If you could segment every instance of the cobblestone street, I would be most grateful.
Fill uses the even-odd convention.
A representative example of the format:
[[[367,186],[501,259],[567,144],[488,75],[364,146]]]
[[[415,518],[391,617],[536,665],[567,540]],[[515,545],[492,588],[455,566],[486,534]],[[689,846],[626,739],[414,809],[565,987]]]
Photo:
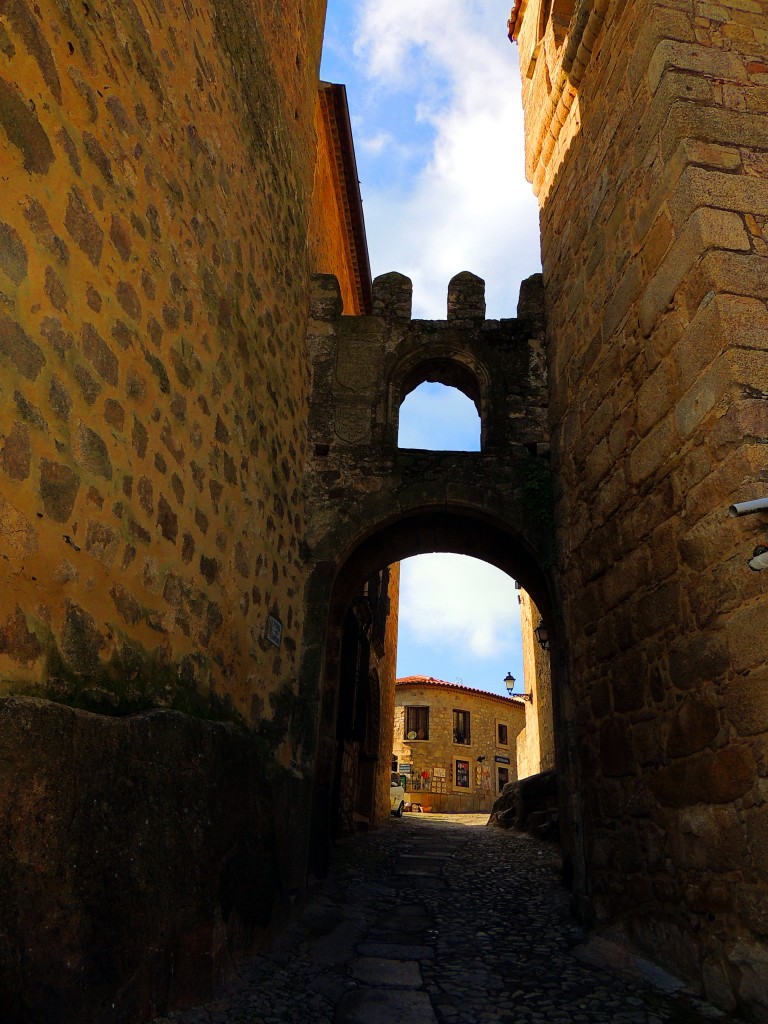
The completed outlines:
[[[587,937],[568,912],[568,894],[560,882],[558,853],[528,837],[484,827],[487,815],[408,815],[373,833],[345,841],[336,848],[333,872],[296,922],[265,952],[243,965],[218,999],[209,1005],[159,1019],[156,1024],[404,1024],[565,1024],[569,1022],[610,1022],[614,1024],[685,1024],[730,1018],[693,998],[657,969],[617,952],[616,948]]]

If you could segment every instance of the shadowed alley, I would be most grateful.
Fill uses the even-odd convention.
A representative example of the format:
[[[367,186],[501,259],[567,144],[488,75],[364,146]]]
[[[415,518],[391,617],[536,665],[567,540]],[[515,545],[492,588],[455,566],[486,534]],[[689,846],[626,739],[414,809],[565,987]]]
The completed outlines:
[[[586,934],[568,912],[568,894],[560,880],[558,851],[533,839],[485,826],[486,815],[409,815],[370,834],[346,840],[337,847],[331,874],[294,924],[266,952],[243,964],[219,999],[205,1006],[159,1019],[155,1024],[307,1024],[526,1024],[530,1022],[610,1022],[614,1024],[684,1024],[730,1018],[693,998],[660,970]]]

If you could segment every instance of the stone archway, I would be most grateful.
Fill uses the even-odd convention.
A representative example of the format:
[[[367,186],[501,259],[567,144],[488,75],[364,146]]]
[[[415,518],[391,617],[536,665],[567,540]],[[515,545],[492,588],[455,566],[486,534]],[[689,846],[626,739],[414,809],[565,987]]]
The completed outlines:
[[[410,281],[394,273],[374,281],[374,315],[363,317],[342,317],[337,281],[327,275],[316,279],[308,344],[312,365],[306,547],[310,571],[306,594],[301,689],[316,709],[314,847],[322,865],[334,803],[340,751],[338,731],[344,624],[359,588],[374,574],[410,555],[440,550],[468,554],[495,565],[519,580],[551,623],[553,676],[556,680],[557,759],[567,797],[563,816],[577,888],[583,887],[583,858],[580,852],[575,753],[567,723],[570,719],[563,636],[553,574],[554,557],[547,421],[547,384],[543,356],[544,329],[541,280],[536,276],[522,285],[517,319],[485,321],[484,284],[467,272],[450,281],[446,321],[412,321]],[[475,402],[483,422],[481,452],[440,452],[397,449],[397,416],[403,396],[425,379],[457,386]]]
[[[581,833],[576,760],[572,735],[568,725],[572,718],[561,618],[550,574],[525,539],[497,517],[484,514],[458,503],[452,507],[427,507],[412,509],[374,527],[342,553],[336,572],[327,563],[318,563],[313,570],[308,589],[305,664],[313,679],[305,678],[306,689],[316,686],[319,723],[315,764],[315,798],[313,831],[322,866],[329,822],[331,829],[337,813],[338,759],[343,753],[337,727],[343,695],[345,636],[354,602],[361,584],[383,567],[411,556],[435,551],[465,554],[496,566],[518,581],[528,591],[552,628],[550,635],[557,765],[562,782],[561,814],[564,848],[577,895],[584,892],[584,865],[580,842]]]

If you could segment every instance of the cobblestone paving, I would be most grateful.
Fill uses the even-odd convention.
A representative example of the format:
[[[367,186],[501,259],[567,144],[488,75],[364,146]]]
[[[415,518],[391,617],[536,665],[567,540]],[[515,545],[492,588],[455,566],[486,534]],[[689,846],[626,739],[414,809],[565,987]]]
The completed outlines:
[[[654,970],[597,941],[590,941],[568,912],[568,894],[559,881],[557,852],[531,839],[484,826],[487,815],[408,815],[373,833],[345,841],[336,850],[332,874],[301,915],[269,950],[243,964],[219,998],[206,1006],[160,1018],[155,1024],[500,1024],[669,1024],[693,1024],[714,1020],[724,1024],[731,1019],[682,991],[669,991],[671,980],[660,971],[654,975],[661,988],[647,980]]]

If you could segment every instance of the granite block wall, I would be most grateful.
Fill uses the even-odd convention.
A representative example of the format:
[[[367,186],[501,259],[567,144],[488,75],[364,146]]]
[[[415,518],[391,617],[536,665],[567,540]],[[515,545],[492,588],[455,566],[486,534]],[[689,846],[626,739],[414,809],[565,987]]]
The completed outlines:
[[[727,515],[730,502],[765,496],[768,425],[768,346],[765,152],[768,126],[765,4],[746,0],[646,0],[637,4],[590,0],[570,6],[567,33],[548,21],[540,34],[536,3],[516,4],[526,114],[527,166],[541,205],[553,459],[557,488],[558,566],[563,583],[571,675],[577,696],[572,727],[579,736],[590,904],[597,921],[622,926],[657,956],[661,955],[724,1007],[768,1020],[766,936],[768,791],[766,578],[746,565],[768,524],[764,514],[737,521]]]

